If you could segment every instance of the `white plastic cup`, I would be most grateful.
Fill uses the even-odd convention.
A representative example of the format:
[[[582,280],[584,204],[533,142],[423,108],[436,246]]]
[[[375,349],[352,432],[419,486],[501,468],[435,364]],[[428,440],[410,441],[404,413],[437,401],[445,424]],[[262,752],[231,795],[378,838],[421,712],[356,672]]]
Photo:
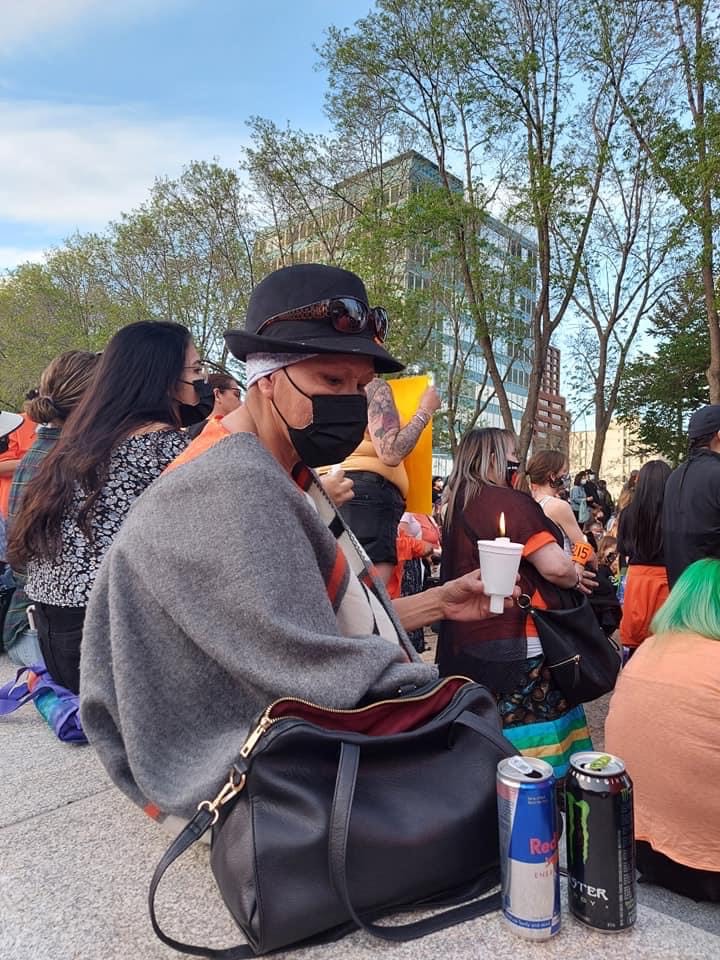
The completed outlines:
[[[502,613],[504,609],[504,598],[511,595],[515,586],[518,569],[524,545],[512,542],[507,538],[499,538],[492,540],[477,540],[481,576],[486,594],[490,596],[490,612],[495,613]]]

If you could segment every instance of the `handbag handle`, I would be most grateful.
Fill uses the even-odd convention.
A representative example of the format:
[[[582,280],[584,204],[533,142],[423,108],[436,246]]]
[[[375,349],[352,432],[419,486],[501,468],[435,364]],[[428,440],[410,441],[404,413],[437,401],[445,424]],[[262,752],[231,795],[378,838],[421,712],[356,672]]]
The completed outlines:
[[[347,844],[361,748],[356,744],[342,741],[335,791],[332,805],[329,836],[329,861],[330,877],[336,892],[356,925],[375,936],[388,941],[401,942],[412,940],[499,909],[501,905],[500,893],[450,909],[423,920],[391,927],[378,925],[363,919],[353,907],[347,883]]]
[[[499,909],[502,903],[499,893],[455,907],[420,921],[393,927],[380,926],[362,919],[353,908],[348,889],[346,866],[348,836],[359,763],[360,747],[356,744],[342,742],[330,818],[328,851],[331,882],[356,926],[382,939],[398,942],[414,939]],[[163,943],[184,954],[205,957],[215,960],[248,960],[257,956],[256,952],[247,944],[226,948],[210,948],[184,943],[169,936],[161,928],[156,917],[155,902],[158,885],[170,865],[203,836],[215,821],[215,813],[204,806],[192,818],[164,853],[154,872],[149,889],[148,902],[151,924],[156,935]],[[456,719],[455,724],[467,726],[493,742],[505,752],[508,745],[494,736],[473,713],[465,711]],[[319,934],[318,941],[337,938],[338,934]],[[346,926],[339,935],[349,932]]]

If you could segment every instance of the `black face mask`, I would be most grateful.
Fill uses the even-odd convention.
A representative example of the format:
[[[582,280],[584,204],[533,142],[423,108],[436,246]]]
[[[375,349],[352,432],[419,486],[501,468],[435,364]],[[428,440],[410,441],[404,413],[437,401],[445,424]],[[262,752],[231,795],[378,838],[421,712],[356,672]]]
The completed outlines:
[[[517,475],[520,465],[518,461],[514,461],[508,460],[506,463],[506,481],[508,486],[514,487],[516,475]]]
[[[210,383],[202,379],[191,381],[180,381],[192,385],[199,399],[197,403],[193,405],[184,403],[179,403],[179,412],[182,426],[187,427],[205,420],[214,409],[214,392]]]
[[[289,425],[273,401],[273,406],[287,427],[290,440],[303,463],[313,468],[341,462],[358,446],[362,439],[367,425],[367,401],[365,395],[309,395],[296,385],[287,372],[287,368],[282,369],[294,389],[312,401],[313,421],[304,428],[294,428]]]
[[[563,488],[569,479],[569,475],[562,475],[551,480],[549,485],[555,489],[559,489]]]

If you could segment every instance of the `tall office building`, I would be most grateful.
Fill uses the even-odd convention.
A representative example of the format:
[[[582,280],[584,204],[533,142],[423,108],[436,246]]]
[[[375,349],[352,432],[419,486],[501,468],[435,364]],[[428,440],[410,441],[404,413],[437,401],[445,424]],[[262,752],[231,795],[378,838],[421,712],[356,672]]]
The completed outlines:
[[[392,267],[398,292],[433,291],[431,312],[436,317],[420,363],[433,369],[440,392],[453,397],[454,429],[457,437],[472,423],[476,409],[481,409],[477,426],[504,426],[470,312],[464,299],[464,285],[458,263],[439,254],[420,238],[394,260]],[[363,210],[363,203],[373,191],[381,191],[384,205],[400,205],[426,185],[441,184],[440,171],[435,163],[413,150],[389,160],[376,170],[339,182],[316,208],[265,233],[258,242],[263,257],[272,267],[305,262],[330,262],[342,265],[349,229]],[[502,377],[517,432],[526,406],[531,356],[528,334],[534,305],[538,249],[532,240],[493,217],[483,216],[478,238],[487,264],[487,276],[492,277],[496,327],[493,332],[493,351]],[[535,435],[542,446],[549,434],[555,442],[556,425],[561,425],[566,449],[568,427],[563,399],[559,395],[559,351],[551,347]],[[448,445],[442,443],[442,431],[436,429],[435,472],[446,474],[452,465]],[[463,182],[450,174],[450,188],[463,194]]]

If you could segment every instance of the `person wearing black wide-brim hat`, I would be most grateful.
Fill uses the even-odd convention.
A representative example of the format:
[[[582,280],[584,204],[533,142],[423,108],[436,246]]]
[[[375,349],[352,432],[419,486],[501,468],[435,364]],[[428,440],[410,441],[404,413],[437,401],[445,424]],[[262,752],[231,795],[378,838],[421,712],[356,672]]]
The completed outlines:
[[[367,386],[368,426],[347,459],[328,449],[326,461],[313,463],[323,476],[340,461],[346,481],[352,480],[354,496],[343,503],[340,513],[365,550],[382,580],[386,584],[397,564],[397,543],[398,524],[405,510],[409,481],[402,461],[410,454],[440,403],[434,387],[429,387],[420,399],[417,409],[407,424],[402,425],[390,388],[381,378],[375,378]],[[315,264],[284,268],[264,281],[254,290],[249,309],[246,331],[231,331],[225,336],[231,352],[241,360],[252,355],[252,351],[267,351],[271,337],[273,351],[281,349],[291,355],[306,351],[321,354],[337,351],[337,320],[329,330],[328,323],[312,305],[343,290],[346,295],[327,310],[343,310],[342,304],[358,302],[367,306],[367,296],[362,280],[347,271]],[[399,372],[404,366],[388,355],[382,345],[387,327],[385,311],[377,308],[368,312],[366,326],[351,334],[352,318],[346,317],[343,347],[349,352],[372,357],[376,373]],[[354,326],[362,326],[362,308]],[[292,311],[294,319],[288,319],[287,311]],[[254,364],[249,380],[256,375]],[[305,309],[296,309],[300,300]]]
[[[438,675],[435,667],[419,660],[404,631],[441,618],[486,617],[490,606],[477,572],[393,604],[310,468],[317,463],[342,460],[363,435],[367,417],[364,387],[378,371],[402,368],[383,346],[387,320],[383,311],[370,309],[363,283],[354,274],[333,267],[311,265],[286,268],[264,278],[251,296],[245,329],[229,331],[226,341],[234,354],[247,362],[247,395],[242,405],[223,420],[224,432],[202,454],[160,478],[136,502],[109,551],[95,581],[85,623],[80,694],[83,726],[113,780],[138,804],[189,817],[199,802],[216,791],[219,772],[232,765],[238,745],[263,709],[276,698],[291,695],[334,708],[354,707],[367,697],[395,696],[400,688],[424,685]],[[215,428],[211,422],[196,443]]]

